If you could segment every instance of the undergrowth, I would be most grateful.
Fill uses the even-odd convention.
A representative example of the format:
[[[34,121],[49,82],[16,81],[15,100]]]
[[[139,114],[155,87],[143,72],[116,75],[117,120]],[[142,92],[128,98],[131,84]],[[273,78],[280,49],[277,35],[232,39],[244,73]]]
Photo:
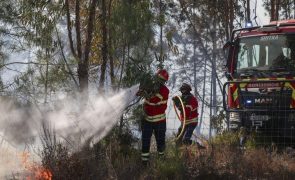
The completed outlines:
[[[270,151],[264,147],[260,147],[255,144],[253,139],[248,138],[244,148],[239,148],[239,134],[227,132],[217,136],[209,142],[203,143],[204,147],[196,145],[176,147],[174,140],[167,140],[166,155],[164,158],[159,158],[152,147],[150,163],[146,166],[142,165],[140,158],[139,139],[133,139],[129,141],[123,140],[120,138],[132,138],[127,135],[123,136],[112,135],[92,147],[87,146],[79,152],[72,152],[67,148],[61,144],[52,145],[52,147],[44,147],[42,155],[42,160],[43,166],[51,171],[53,175],[53,179],[185,179],[189,178],[200,179],[293,179],[295,175],[295,162],[294,151]]]

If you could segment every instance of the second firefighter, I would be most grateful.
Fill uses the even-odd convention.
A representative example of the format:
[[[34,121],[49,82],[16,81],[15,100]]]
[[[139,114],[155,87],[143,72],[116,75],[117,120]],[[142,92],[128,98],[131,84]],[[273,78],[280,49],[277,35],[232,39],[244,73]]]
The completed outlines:
[[[185,111],[185,120],[184,118],[184,114],[182,106],[180,101],[178,97],[173,97],[172,101],[173,100],[176,106],[179,110],[180,112],[180,116],[181,124],[178,130],[177,137],[179,137],[179,142],[178,140],[177,144],[184,144],[188,145],[192,144],[192,140],[191,139],[193,132],[195,129],[198,123],[198,102],[196,98],[192,93],[191,95],[191,90],[192,90],[190,85],[186,83],[183,83],[179,90],[182,94],[181,97],[180,97],[183,103]],[[183,123],[185,123],[184,130],[183,127]]]

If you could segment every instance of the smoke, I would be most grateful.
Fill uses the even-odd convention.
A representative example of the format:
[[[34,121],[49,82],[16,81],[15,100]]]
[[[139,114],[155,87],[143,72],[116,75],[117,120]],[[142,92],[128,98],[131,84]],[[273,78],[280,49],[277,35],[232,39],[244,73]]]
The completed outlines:
[[[135,95],[138,88],[138,84],[128,89],[123,90],[115,94],[104,97],[91,97],[87,105],[83,104],[78,100],[73,98],[60,100],[52,105],[50,108],[46,108],[30,106],[25,107],[21,106],[10,99],[4,98],[0,98],[0,144],[1,158],[8,156],[15,158],[15,156],[10,156],[11,152],[15,152],[22,148],[26,148],[31,145],[40,147],[41,143],[42,125],[53,131],[58,140],[69,143],[71,147],[77,150],[79,145],[81,145],[90,140],[94,143],[96,143],[107,135],[107,134],[119,120],[127,106],[133,101],[135,100]],[[8,169],[6,164],[0,163],[0,179],[4,169]],[[6,147],[8,154],[1,150],[2,150]],[[12,159],[11,161],[16,161]]]
[[[57,136],[67,139],[68,142],[74,142],[81,138],[84,142],[92,138],[92,143],[96,143],[106,135],[118,121],[123,113],[124,109],[135,99],[135,94],[138,89],[138,85],[122,91],[112,96],[106,97],[99,97],[90,99],[87,109],[86,107],[80,108],[78,104],[72,101],[69,101],[60,109],[46,115],[49,123],[53,125]],[[76,110],[78,109],[83,109],[82,111]]]

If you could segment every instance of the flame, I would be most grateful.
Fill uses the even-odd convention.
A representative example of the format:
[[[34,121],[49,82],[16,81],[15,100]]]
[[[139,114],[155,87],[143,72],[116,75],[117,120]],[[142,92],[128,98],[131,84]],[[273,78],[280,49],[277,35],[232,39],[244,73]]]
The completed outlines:
[[[29,172],[29,175],[26,175],[25,179],[28,180],[52,180],[52,174],[50,170],[43,167],[34,162],[30,161],[30,153],[28,152],[24,152],[22,153],[21,154],[21,158],[24,169]]]

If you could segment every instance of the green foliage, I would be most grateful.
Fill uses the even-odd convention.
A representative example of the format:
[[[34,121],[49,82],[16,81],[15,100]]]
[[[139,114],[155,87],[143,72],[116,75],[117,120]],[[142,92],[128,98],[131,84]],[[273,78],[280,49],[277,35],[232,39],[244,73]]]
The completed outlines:
[[[219,112],[218,113],[216,116],[212,116],[210,120],[211,120],[212,126],[212,128],[216,130],[217,132],[217,134],[223,133],[222,132],[226,127],[224,126],[226,126],[225,122],[226,118],[225,112],[223,110]]]
[[[17,16],[16,6],[15,2],[14,2],[10,0],[8,1],[1,1],[0,4],[0,21],[3,23],[8,23],[6,24],[13,23],[11,24],[15,23]],[[5,28],[5,26],[1,26],[0,29],[1,30]]]
[[[255,149],[259,147],[259,143],[257,141],[257,136],[255,132],[253,132],[253,133],[246,137],[247,138],[245,143],[244,146],[248,149]]]
[[[42,102],[45,95],[49,95],[55,92],[62,91],[72,91],[71,86],[68,85],[70,81],[66,69],[65,71],[65,66],[63,62],[59,62],[54,65],[48,65],[48,71],[46,71],[46,63],[38,65],[32,65],[25,71],[21,74],[14,77],[15,89],[14,93],[18,95],[18,97],[22,98],[30,102]],[[45,86],[47,87],[47,91],[45,93]]]
[[[155,175],[156,175],[158,179],[182,179],[185,175],[185,171],[186,171],[184,163],[181,155],[178,149],[172,146],[169,146],[169,148],[167,148],[167,150],[165,158],[161,159],[162,158],[157,158],[155,162],[155,171],[156,169]]]
[[[234,132],[226,131],[221,134],[216,136],[212,139],[212,143],[215,145],[222,146],[224,145],[229,146],[234,146],[238,147],[239,143],[239,132]]]
[[[37,1],[31,0],[21,0],[19,5],[19,10],[20,14],[19,17],[20,24],[23,24],[27,29],[24,34],[29,43],[31,43],[44,49],[52,51],[53,46],[54,44],[53,35],[56,25],[60,18],[63,13],[63,1],[53,1],[41,0]]]
[[[145,68],[141,69],[140,64],[136,64],[136,62],[129,62],[131,63],[127,63],[125,71],[125,76],[124,76],[122,81],[124,85],[124,86],[129,87],[135,84],[138,84],[142,82],[147,82],[145,83],[144,84],[148,83],[148,81],[152,79],[153,75],[153,73],[149,70]],[[140,62],[143,64],[146,62]],[[141,66],[144,67],[144,65]]]
[[[113,39],[116,39],[120,41],[119,44],[126,42],[130,45],[137,45],[143,42],[147,41],[151,41],[153,33],[151,28],[151,23],[153,19],[153,15],[149,8],[149,3],[146,1],[134,1],[130,2],[126,1],[120,1],[115,7],[111,19],[111,26]]]
[[[17,15],[16,4],[15,4],[11,1],[1,1],[0,4],[0,25],[1,23],[0,30],[0,70],[2,70],[2,64],[7,58],[8,57],[5,51],[5,50],[9,49],[10,44],[8,41],[9,37],[13,37],[14,38],[18,36],[14,34],[15,32],[10,28],[8,28],[16,24],[17,19]],[[4,38],[4,37],[8,37],[8,38]]]
[[[3,90],[4,88],[4,86],[1,76],[0,79],[0,95]]]

